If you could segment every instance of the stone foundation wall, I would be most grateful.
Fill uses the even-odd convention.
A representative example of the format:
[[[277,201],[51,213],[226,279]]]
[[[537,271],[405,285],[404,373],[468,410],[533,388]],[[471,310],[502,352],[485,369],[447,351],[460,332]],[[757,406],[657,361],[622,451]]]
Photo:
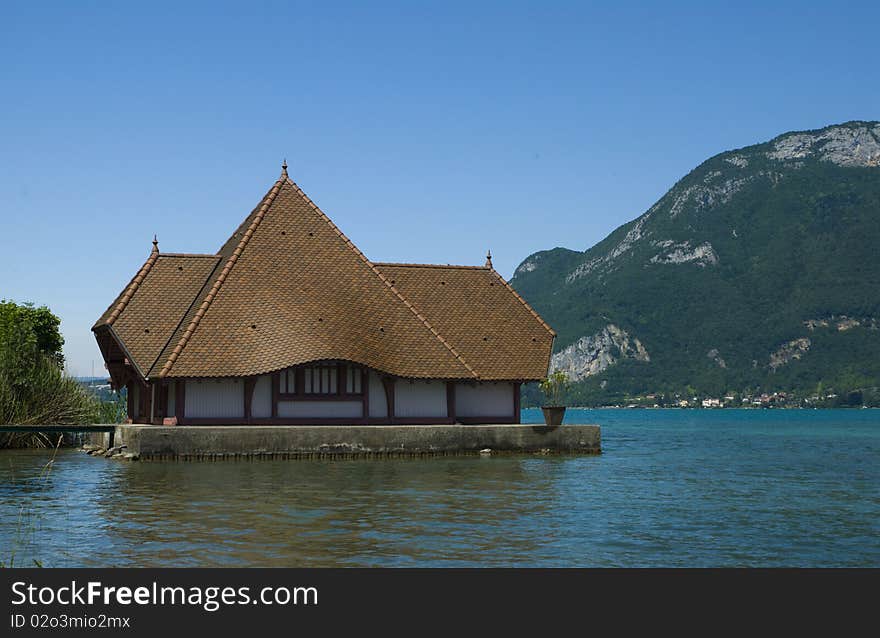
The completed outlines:
[[[274,458],[404,456],[512,453],[600,453],[600,427],[593,425],[566,425],[555,427],[516,424],[512,425],[413,425],[391,426],[170,426],[118,425],[114,438],[114,446],[124,446],[125,453],[144,460],[179,459]]]

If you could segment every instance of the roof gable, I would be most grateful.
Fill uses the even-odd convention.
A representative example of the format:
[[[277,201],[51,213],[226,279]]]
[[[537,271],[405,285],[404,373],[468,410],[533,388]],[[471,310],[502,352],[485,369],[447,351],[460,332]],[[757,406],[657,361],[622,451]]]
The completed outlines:
[[[160,254],[155,250],[132,282],[96,324],[95,329],[104,326],[112,327],[114,336],[122,342],[126,351],[142,373],[146,373],[157,359],[183,318],[190,304],[221,259],[216,255],[180,255]]]
[[[475,378],[475,373],[456,351],[381,274],[285,174],[259,206],[195,315],[160,371],[158,376],[181,377],[242,376],[261,374],[319,359],[341,359],[353,361],[404,377]],[[232,240],[221,250],[228,253]]]

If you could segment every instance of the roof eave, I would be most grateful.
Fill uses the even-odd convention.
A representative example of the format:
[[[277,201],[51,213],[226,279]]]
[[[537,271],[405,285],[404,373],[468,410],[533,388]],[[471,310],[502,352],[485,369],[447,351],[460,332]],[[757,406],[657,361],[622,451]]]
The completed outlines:
[[[139,377],[145,381],[148,379],[140,366],[131,354],[131,353],[120,336],[115,330],[112,325],[108,323],[105,323],[100,326],[93,327],[92,331],[96,333],[100,330],[106,330],[116,343],[125,356],[127,361],[137,373]]]

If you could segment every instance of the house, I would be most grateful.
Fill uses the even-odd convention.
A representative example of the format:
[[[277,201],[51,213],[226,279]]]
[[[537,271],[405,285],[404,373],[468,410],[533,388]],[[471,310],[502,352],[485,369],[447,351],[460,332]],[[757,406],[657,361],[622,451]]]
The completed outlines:
[[[156,238],[146,262],[92,328],[115,388],[127,387],[129,416],[137,424],[318,424],[519,423],[520,384],[546,376],[555,333],[492,267],[490,254],[484,266],[373,263],[367,259],[289,177],[285,163],[281,176],[216,254],[160,254]]]

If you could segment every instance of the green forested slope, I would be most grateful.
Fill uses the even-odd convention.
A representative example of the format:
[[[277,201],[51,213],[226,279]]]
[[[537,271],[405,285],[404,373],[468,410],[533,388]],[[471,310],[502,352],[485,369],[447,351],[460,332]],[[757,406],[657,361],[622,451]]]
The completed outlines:
[[[773,141],[714,156],[689,173],[641,217],[621,227],[585,253],[559,248],[530,255],[518,268],[511,283],[559,333],[554,362],[580,380],[574,395],[583,402],[601,402],[633,394],[690,392],[713,396],[729,392],[794,390],[805,395],[820,389],[841,391],[880,386],[880,123],[853,122],[816,131],[784,134]],[[637,340],[646,354],[638,357],[632,344]]]

